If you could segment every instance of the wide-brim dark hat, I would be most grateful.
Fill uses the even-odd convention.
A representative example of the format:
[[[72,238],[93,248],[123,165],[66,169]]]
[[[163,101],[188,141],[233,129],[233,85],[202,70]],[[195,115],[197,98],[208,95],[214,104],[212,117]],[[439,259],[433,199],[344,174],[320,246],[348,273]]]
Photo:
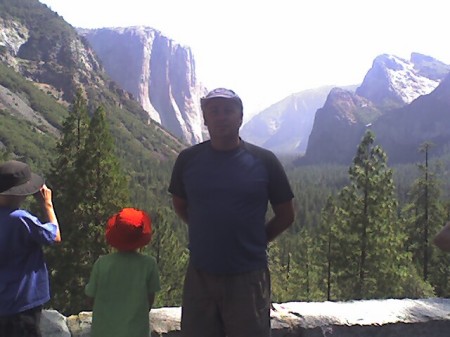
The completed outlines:
[[[19,161],[11,160],[0,164],[0,195],[25,196],[34,194],[39,191],[44,184],[44,179],[40,176],[34,173],[32,173],[30,167],[25,163]]]
[[[151,217],[145,212],[134,208],[124,208],[118,213],[109,218],[107,222],[105,237],[108,244],[120,251],[131,251],[143,247],[149,243],[152,237]]]

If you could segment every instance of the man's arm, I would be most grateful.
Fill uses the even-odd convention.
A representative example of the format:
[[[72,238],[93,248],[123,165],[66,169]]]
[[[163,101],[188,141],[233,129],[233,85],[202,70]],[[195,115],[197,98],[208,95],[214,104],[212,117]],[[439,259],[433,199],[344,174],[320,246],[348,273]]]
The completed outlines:
[[[182,198],[175,195],[172,195],[172,201],[174,209],[177,215],[186,223],[188,223],[188,216],[187,207],[188,205],[187,200]]]
[[[266,225],[266,233],[268,242],[272,241],[292,224],[294,220],[294,212],[293,203],[292,199],[288,201],[280,204],[274,205],[272,207],[275,215]]]
[[[449,221],[435,237],[433,241],[436,246],[442,250],[446,252],[450,252],[450,223]]]

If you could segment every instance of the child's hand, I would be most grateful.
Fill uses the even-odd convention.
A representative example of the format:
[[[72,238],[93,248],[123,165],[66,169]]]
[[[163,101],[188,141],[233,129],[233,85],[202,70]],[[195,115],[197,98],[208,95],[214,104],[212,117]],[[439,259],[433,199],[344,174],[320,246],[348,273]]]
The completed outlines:
[[[44,184],[37,193],[34,194],[34,196],[38,202],[44,206],[51,206],[52,204],[52,191]]]

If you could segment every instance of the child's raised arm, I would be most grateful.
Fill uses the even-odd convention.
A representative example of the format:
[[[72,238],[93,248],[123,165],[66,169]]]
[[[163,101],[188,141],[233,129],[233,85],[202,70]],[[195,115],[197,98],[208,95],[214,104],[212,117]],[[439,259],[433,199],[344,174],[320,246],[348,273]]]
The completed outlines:
[[[34,196],[41,206],[47,218],[46,220],[56,225],[57,227],[55,242],[60,242],[61,238],[59,226],[57,218],[54,209],[52,199],[52,191],[44,184],[37,193],[34,194]]]

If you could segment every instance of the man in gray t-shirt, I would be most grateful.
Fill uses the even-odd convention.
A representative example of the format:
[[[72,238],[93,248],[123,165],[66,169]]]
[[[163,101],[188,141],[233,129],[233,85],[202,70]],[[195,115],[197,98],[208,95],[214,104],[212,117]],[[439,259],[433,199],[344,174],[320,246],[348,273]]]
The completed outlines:
[[[231,90],[218,87],[200,100],[204,119],[210,135],[210,140],[193,146],[181,152],[174,166],[169,191],[172,195],[174,210],[188,224],[190,260],[184,284],[181,329],[184,337],[239,337],[270,337],[270,279],[266,254],[267,244],[289,227],[294,219],[293,194],[283,168],[273,153],[267,150],[245,142],[239,136],[239,129],[242,123],[243,107],[241,99]],[[266,223],[267,206],[270,202],[274,216]]]

